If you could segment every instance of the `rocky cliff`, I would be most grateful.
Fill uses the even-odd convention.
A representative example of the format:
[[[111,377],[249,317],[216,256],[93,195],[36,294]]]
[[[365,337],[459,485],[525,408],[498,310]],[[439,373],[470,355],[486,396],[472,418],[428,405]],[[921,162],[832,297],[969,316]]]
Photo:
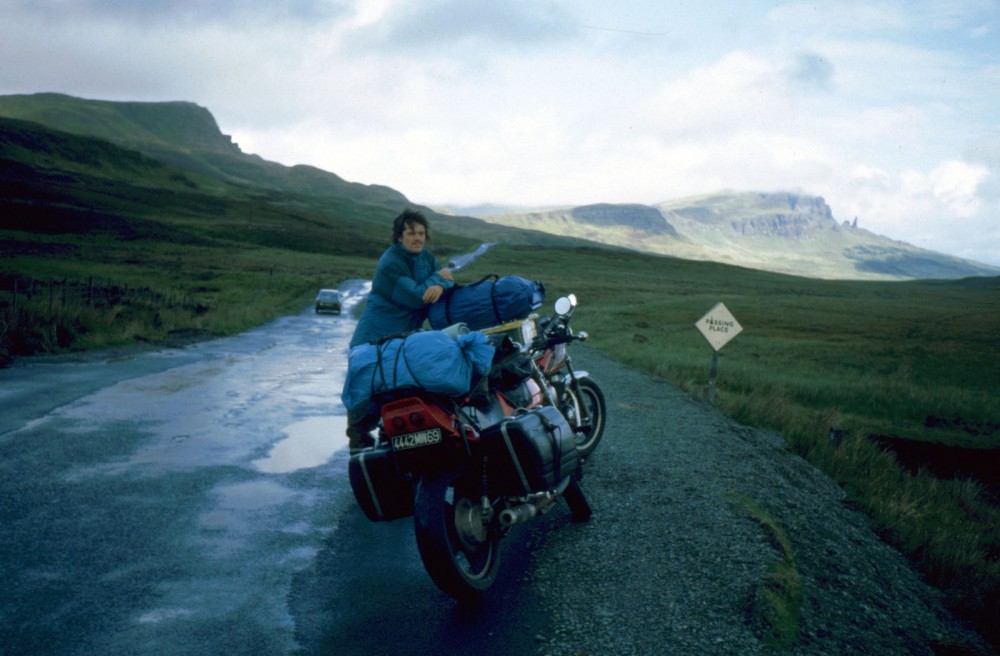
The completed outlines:
[[[677,232],[660,211],[653,207],[636,204],[595,204],[575,208],[570,211],[570,217],[579,222],[601,227],[625,227],[645,231],[652,234],[664,234],[677,236]]]
[[[707,197],[664,203],[657,206],[667,219],[694,222],[705,228],[710,228],[739,237],[775,237],[794,240],[811,239],[817,232],[839,229],[829,206],[822,197],[804,196],[788,193],[742,193],[738,194],[721,194]]]

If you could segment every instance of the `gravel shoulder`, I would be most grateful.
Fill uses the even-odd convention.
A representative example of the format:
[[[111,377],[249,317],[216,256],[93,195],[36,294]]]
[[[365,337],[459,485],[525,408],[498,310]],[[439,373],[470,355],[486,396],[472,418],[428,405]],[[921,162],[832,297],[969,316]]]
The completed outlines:
[[[800,638],[789,654],[993,654],[980,638],[944,609],[936,592],[921,581],[903,556],[876,537],[863,514],[845,505],[843,491],[825,475],[787,450],[780,436],[739,425],[665,381],[622,365],[585,346],[574,351],[576,367],[590,372],[606,394],[609,424],[601,444],[588,463],[583,484],[595,514],[586,524],[553,527],[546,521],[524,527],[536,557],[527,575],[550,620],[550,630],[535,637],[539,655],[616,654],[772,654],[750,616],[751,599],[764,580],[769,567],[781,557],[766,532],[735,500],[742,497],[752,500],[777,522],[790,540],[803,591]]]

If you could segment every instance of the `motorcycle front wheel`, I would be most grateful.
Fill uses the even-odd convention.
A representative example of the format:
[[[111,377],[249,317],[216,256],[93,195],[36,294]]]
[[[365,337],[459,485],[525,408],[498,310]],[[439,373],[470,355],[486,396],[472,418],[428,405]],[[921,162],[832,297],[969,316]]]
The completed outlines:
[[[435,584],[447,594],[460,601],[474,601],[494,583],[500,563],[499,554],[500,536],[494,533],[483,521],[484,513],[478,498],[463,488],[461,477],[452,474],[421,479],[417,486],[414,504],[414,523],[417,546],[425,568]]]
[[[577,434],[577,450],[581,457],[587,457],[595,450],[603,434],[606,417],[606,403],[603,393],[597,384],[590,377],[584,377],[577,380],[575,385],[571,383],[566,386],[565,395],[562,400],[560,408]]]

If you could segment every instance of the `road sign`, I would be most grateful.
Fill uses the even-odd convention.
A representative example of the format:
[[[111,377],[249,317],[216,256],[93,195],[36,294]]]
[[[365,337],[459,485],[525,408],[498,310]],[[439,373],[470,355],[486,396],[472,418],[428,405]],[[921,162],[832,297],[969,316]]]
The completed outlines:
[[[696,323],[697,327],[715,351],[719,351],[722,347],[742,331],[742,327],[721,301],[717,304]]]

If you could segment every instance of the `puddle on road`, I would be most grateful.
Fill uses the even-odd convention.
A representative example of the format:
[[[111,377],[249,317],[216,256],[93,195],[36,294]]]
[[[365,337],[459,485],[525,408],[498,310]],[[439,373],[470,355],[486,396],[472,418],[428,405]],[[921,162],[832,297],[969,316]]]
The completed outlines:
[[[158,608],[147,612],[138,618],[139,624],[156,624],[164,621],[190,617],[194,615],[194,611],[186,608]]]
[[[282,430],[288,436],[276,444],[266,458],[254,461],[254,465],[261,471],[268,473],[288,473],[296,470],[314,467],[325,464],[335,452],[347,446],[345,416],[319,416],[309,418],[290,425]]]

